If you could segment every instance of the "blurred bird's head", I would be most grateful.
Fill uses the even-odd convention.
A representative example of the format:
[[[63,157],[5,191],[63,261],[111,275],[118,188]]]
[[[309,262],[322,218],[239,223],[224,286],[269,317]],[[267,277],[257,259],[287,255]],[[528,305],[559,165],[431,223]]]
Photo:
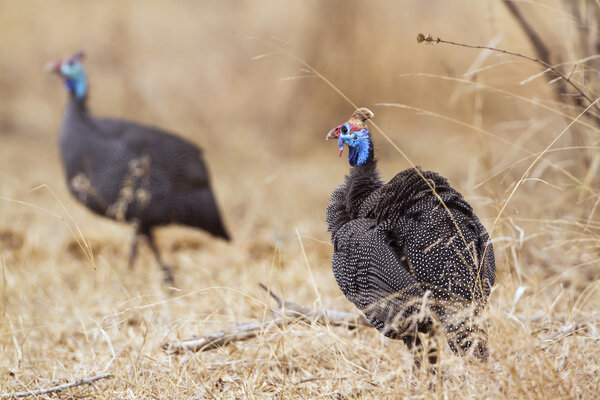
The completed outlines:
[[[85,69],[82,62],[84,58],[84,54],[81,52],[77,52],[70,57],[60,60],[50,62],[45,65],[45,70],[48,72],[54,73],[62,77],[67,88],[77,99],[82,99],[86,97],[87,91],[87,79]]]
[[[366,108],[359,108],[354,112],[349,120],[333,129],[328,133],[326,139],[338,139],[339,155],[341,158],[345,143],[349,149],[349,162],[351,166],[360,165],[366,163],[372,151],[372,145],[371,136],[366,124],[367,120],[374,117],[373,112]]]

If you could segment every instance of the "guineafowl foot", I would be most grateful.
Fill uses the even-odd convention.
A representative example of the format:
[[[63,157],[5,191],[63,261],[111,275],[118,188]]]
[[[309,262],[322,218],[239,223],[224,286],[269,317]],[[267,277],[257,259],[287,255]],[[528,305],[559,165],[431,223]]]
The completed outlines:
[[[152,233],[148,228],[144,231],[150,247],[155,257],[163,272],[164,282],[172,287],[174,284],[174,280],[172,272],[172,268],[163,262],[158,249],[154,240],[154,237]]]

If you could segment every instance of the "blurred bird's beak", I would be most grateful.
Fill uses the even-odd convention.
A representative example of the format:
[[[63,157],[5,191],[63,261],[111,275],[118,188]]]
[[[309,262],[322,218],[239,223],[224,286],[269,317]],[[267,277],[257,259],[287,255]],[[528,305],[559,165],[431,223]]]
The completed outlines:
[[[50,62],[49,62],[45,64],[44,69],[46,72],[59,74],[60,76],[60,69],[62,62],[62,60],[58,60]]]
[[[335,128],[331,130],[327,133],[326,140],[333,139],[337,139],[337,136],[335,134]]]

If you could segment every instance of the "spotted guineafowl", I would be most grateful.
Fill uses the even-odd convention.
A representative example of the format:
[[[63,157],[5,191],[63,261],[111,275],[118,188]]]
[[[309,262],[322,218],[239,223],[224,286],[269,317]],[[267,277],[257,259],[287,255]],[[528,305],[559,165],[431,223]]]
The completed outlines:
[[[82,53],[77,53],[68,58],[49,63],[46,67],[49,72],[53,72],[61,76],[70,95],[60,135],[60,147],[68,188],[75,198],[95,213],[120,221],[133,222],[136,227],[129,263],[131,268],[136,258],[139,239],[145,238],[164,273],[165,282],[173,283],[172,269],[162,261],[153,236],[153,227],[173,223],[200,228],[215,236],[228,240],[229,236],[222,222],[209,182],[209,176],[201,151],[196,145],[164,131],[127,121],[92,117],[88,111],[86,103],[88,88]]]
[[[479,359],[488,357],[484,330],[477,325],[477,317],[485,304],[495,277],[495,263],[493,249],[486,231],[463,196],[451,187],[446,179],[434,172],[412,168],[399,173],[387,185],[382,182],[376,165],[372,138],[365,122],[374,114],[364,107],[354,112],[350,120],[328,132],[327,139],[337,139],[341,157],[345,144],[349,149],[349,162],[352,168],[344,183],[333,192],[327,211],[327,223],[334,247],[332,262],[334,276],[345,296],[365,313],[370,322],[387,337],[402,339],[408,347],[416,351],[415,361],[418,365],[423,355],[419,332],[433,334],[438,326],[443,326],[450,348],[458,354],[465,354],[470,348]],[[434,364],[437,360],[436,349],[431,348],[428,360]]]

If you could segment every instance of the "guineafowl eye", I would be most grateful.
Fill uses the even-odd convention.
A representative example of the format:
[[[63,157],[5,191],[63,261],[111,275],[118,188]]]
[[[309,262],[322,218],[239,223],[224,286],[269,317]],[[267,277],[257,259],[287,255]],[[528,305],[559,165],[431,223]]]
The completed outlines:
[[[341,128],[341,132],[342,134],[346,134],[350,131],[349,130],[348,124],[344,124]]]

